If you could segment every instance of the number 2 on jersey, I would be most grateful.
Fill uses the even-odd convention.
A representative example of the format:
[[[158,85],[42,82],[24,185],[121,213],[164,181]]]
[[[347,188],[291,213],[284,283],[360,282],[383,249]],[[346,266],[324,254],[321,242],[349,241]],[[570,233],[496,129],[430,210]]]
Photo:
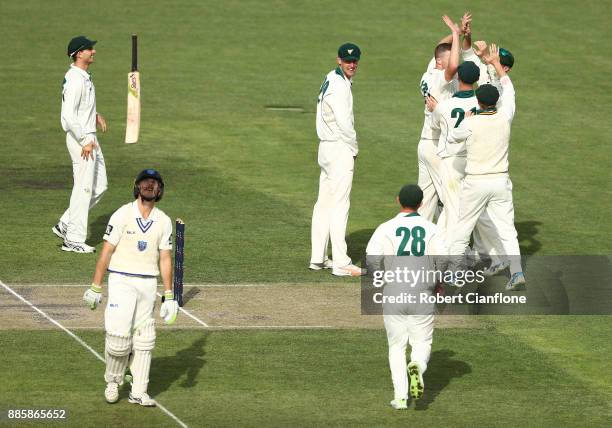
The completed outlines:
[[[465,115],[465,111],[461,108],[454,108],[451,112],[451,118],[455,118],[459,117],[455,124],[454,128],[457,128],[459,125],[463,120]],[[469,110],[473,112],[474,113],[476,113],[477,108],[473,108]]]
[[[404,236],[403,237],[397,252],[397,256],[423,256],[425,252],[425,229],[420,226],[416,226],[411,230],[406,227],[399,227],[396,231],[396,237]],[[411,241],[410,251],[406,251],[406,248],[410,242]]]

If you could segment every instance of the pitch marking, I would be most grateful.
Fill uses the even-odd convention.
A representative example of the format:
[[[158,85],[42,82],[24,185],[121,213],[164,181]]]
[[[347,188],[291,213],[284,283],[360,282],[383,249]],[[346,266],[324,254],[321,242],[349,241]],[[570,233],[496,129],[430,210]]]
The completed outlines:
[[[45,318],[50,322],[66,333],[89,351],[99,360],[105,364],[104,358],[84,341],[51,317],[37,307],[0,280],[0,285],[19,300],[26,304]],[[187,428],[189,427],[176,416],[156,400],[154,400],[159,408],[176,422],[183,428]]]

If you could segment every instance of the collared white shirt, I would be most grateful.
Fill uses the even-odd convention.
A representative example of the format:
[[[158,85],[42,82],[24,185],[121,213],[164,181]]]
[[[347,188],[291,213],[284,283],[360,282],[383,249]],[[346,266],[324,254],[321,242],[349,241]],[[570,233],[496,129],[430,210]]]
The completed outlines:
[[[62,127],[65,132],[70,132],[75,139],[82,145],[84,144],[87,136],[92,134],[95,138],[96,128],[96,98],[94,85],[88,72],[72,64],[65,75],[63,85],[62,94],[61,123]]]
[[[328,73],[320,89],[317,105],[316,120],[316,129],[320,141],[335,141],[347,144],[350,146],[354,156],[358,154],[358,148],[357,137],[354,125],[353,103],[352,90],[352,81],[345,76],[341,68],[338,67]]]
[[[123,274],[139,276],[159,276],[159,250],[172,250],[172,221],[165,213],[155,206],[146,220],[144,219],[138,207],[138,203],[135,201],[124,205],[111,216],[103,239],[116,247],[110,262],[109,271]]]

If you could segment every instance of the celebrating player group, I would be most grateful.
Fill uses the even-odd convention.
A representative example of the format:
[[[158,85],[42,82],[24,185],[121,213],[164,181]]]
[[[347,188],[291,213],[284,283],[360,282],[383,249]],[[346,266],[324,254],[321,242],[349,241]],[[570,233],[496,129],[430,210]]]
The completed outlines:
[[[506,291],[522,290],[525,285],[516,230],[508,158],[511,126],[515,110],[515,92],[509,73],[514,64],[514,56],[507,50],[479,40],[472,45],[472,15],[466,12],[458,25],[446,15],[441,18],[452,32],[435,46],[434,55],[419,83],[425,116],[418,147],[418,184],[405,185],[398,194],[399,214],[376,229],[366,248],[368,270],[393,270],[385,264],[397,265],[399,256],[409,256],[412,268],[440,269],[440,263],[452,274],[466,267],[469,259],[491,262],[482,274],[489,277],[510,269]],[[358,152],[357,135],[354,128],[352,84],[362,52],[356,45],[348,43],[339,47],[336,69],[327,74],[320,89],[317,105],[316,128],[320,140],[318,158],[321,170],[318,199],[313,211],[311,270],[332,269],[332,274],[339,276],[359,276],[367,274],[366,269],[355,266],[347,255],[345,236],[353,174]],[[423,376],[430,358],[434,324],[433,305],[428,310],[408,304],[391,307],[383,304],[384,323],[389,345],[389,362],[394,389],[393,409],[407,409],[408,393],[417,400],[425,393]],[[434,294],[435,280],[422,280],[417,284],[410,284],[426,295]],[[385,286],[385,296],[401,294],[402,289],[388,282]],[[409,363],[405,360],[408,342],[412,349]],[[463,285],[451,274],[450,285]],[[329,240],[332,248],[332,260],[326,255]],[[468,248],[472,236],[474,249]]]

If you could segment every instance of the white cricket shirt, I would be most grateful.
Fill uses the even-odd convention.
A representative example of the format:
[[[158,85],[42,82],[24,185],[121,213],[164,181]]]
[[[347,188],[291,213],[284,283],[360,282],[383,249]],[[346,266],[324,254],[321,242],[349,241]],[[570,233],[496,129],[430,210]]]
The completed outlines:
[[[436,129],[440,130],[440,135],[437,147],[437,154],[443,158],[451,156],[465,156],[466,153],[464,144],[448,144],[448,134],[452,129],[457,128],[464,119],[465,112],[469,111],[476,112],[479,108],[476,96],[473,90],[467,91],[458,91],[450,98],[437,105],[432,115],[432,129]]]
[[[96,98],[94,85],[88,72],[72,64],[65,75],[64,80],[62,94],[61,121],[62,128],[66,132],[70,132],[77,141],[82,145],[84,144],[88,135],[96,135]],[[91,140],[87,138],[87,143]]]
[[[466,175],[486,175],[507,173],[509,166],[508,158],[511,130],[511,125],[515,111],[515,91],[510,78],[506,75],[499,80],[503,88],[497,108],[481,112],[464,120],[457,128],[453,128],[449,135],[448,142],[452,144],[465,142],[467,152],[466,169]]]
[[[458,87],[457,75],[455,75],[451,81],[446,81],[445,74],[445,70],[435,69],[435,58],[430,61],[426,72],[423,75],[420,82],[420,90],[423,97],[430,95],[434,97],[439,103],[453,96]],[[424,123],[421,134],[421,139],[436,140],[440,137],[440,129],[433,129],[431,125],[432,117],[432,113],[428,111],[425,105],[424,112]]]
[[[154,277],[159,275],[159,250],[172,250],[172,223],[170,218],[155,206],[146,220],[142,217],[136,201],[124,205],[111,216],[103,239],[115,246],[115,250],[111,258],[108,271],[129,275]]]
[[[317,105],[316,120],[316,130],[320,141],[329,141],[343,143],[349,145],[354,157],[358,152],[357,136],[354,126],[354,122],[352,89],[352,81],[345,76],[340,67],[329,72],[326,76],[319,93]]]

